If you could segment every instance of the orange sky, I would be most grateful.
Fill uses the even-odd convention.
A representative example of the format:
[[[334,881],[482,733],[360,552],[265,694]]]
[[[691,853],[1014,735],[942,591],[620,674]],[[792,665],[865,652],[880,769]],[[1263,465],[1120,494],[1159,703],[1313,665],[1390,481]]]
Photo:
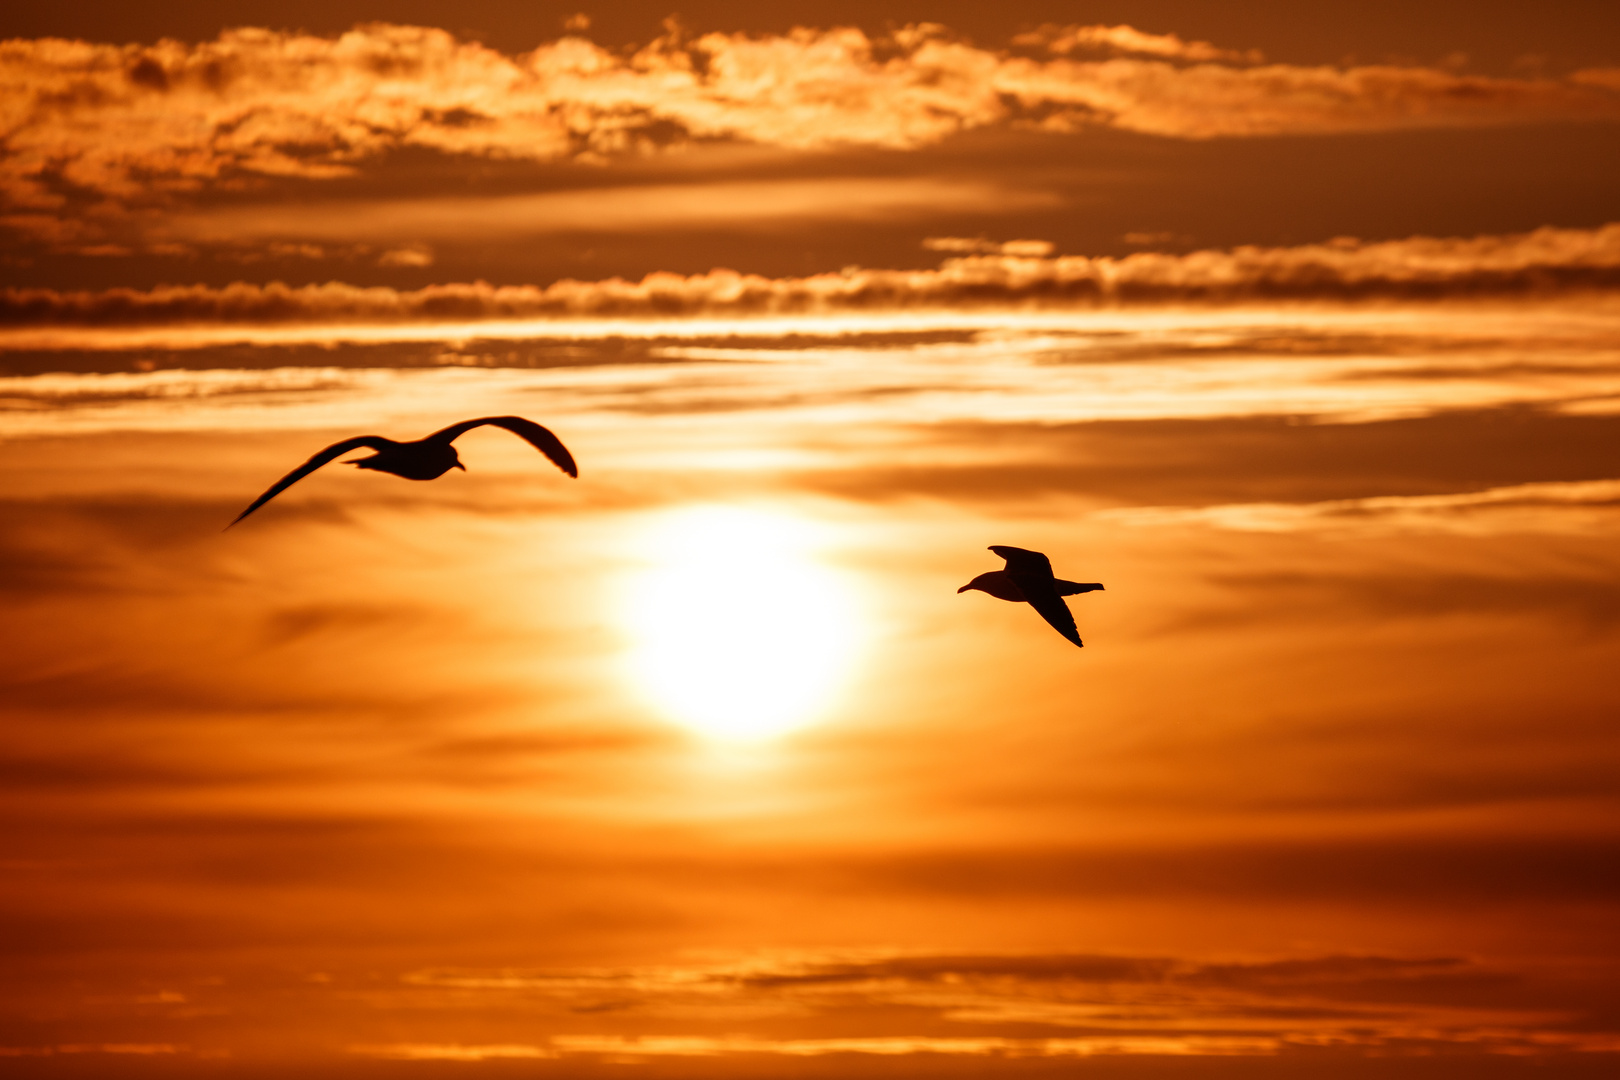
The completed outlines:
[[[1383,7],[1256,20],[1194,3],[974,9],[805,10],[788,19],[713,3],[664,28],[650,11],[441,9],[399,2],[217,17],[202,9],[8,14],[0,54],[0,583],[11,632],[0,660],[1,892],[0,1057],[21,1076],[792,1076],[1601,1077],[1615,1068],[1620,626],[1620,224],[1620,56],[1613,18],[1552,6],[1543,25],[1489,5],[1450,23]],[[223,533],[257,492],[322,446],[358,432],[413,439],[466,416],[524,414],[555,429],[581,463],[577,482],[495,428],[457,441],[468,470],[425,484],[329,465]],[[1071,599],[1083,652],[1027,609],[956,588],[999,564],[990,543],[1047,551],[1059,576],[1107,586]]]

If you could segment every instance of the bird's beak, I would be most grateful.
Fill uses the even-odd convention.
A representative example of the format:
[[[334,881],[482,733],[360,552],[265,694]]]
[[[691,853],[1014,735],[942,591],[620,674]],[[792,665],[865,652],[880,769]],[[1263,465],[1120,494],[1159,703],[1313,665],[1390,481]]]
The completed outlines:
[[[454,463],[454,467],[466,472],[465,465],[458,461]]]
[[[974,586],[970,583],[961,587],[957,590],[958,594],[968,591]]]

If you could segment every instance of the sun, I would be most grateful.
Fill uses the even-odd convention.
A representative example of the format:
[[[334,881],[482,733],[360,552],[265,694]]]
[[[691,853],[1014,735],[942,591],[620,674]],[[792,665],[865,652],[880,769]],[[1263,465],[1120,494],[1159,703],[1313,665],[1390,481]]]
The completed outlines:
[[[803,726],[821,717],[847,679],[859,646],[861,625],[853,592],[843,575],[816,557],[825,532],[809,520],[779,513],[732,507],[696,507],[661,516],[644,534],[647,568],[628,579],[624,614],[633,645],[628,658],[635,683],[664,715],[700,735],[723,741],[761,741]]]

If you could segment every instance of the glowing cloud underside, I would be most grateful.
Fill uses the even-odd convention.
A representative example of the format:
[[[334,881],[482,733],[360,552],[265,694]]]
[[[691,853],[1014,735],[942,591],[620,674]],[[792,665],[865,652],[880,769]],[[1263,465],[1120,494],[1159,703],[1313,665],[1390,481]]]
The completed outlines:
[[[787,516],[739,509],[697,508],[665,517],[647,536],[652,565],[630,581],[624,615],[633,643],[629,664],[636,684],[664,715],[695,732],[716,739],[746,741],[770,738],[814,721],[825,712],[849,674],[861,628],[851,592],[836,571],[815,561],[815,537],[806,523]]]

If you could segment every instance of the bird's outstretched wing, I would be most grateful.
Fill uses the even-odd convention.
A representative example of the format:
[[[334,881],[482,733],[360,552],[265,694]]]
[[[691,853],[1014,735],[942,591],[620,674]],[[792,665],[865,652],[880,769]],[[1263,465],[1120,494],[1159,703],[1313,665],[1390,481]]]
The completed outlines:
[[[1049,582],[1043,586],[1039,583],[1020,581],[1020,587],[1026,599],[1054,629],[1077,646],[1083,647],[1074,618],[1063,599]]]
[[[1076,595],[1087,592],[1104,590],[1104,585],[1100,583],[1077,583],[1055,578],[1054,583],[1060,596]]]
[[[347,439],[331,445],[312,456],[303,464],[283,477],[262,494],[225,528],[234,526],[285,489],[324,465],[345,454],[357,449],[366,448],[381,450],[393,443],[379,436],[366,435]]]
[[[447,427],[430,435],[424,441],[452,442],[467,431],[479,426],[490,425],[501,427],[521,437],[539,450],[560,469],[571,477],[578,478],[577,465],[569,452],[557,436],[548,429],[532,421],[516,416],[495,416],[468,420]]]

